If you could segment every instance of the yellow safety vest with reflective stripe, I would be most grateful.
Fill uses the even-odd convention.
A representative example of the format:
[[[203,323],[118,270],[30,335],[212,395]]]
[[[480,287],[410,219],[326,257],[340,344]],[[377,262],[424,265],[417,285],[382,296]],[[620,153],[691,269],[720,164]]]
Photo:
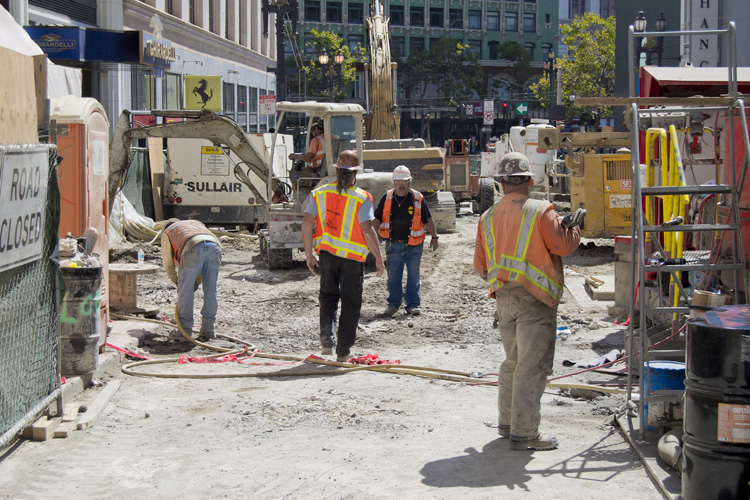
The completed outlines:
[[[414,212],[412,215],[412,223],[407,244],[413,246],[419,245],[424,242],[426,234],[421,211],[424,198],[422,194],[416,190],[410,189],[414,202]],[[391,214],[392,200],[396,189],[392,189],[387,191],[382,214],[383,221],[381,223],[379,230],[380,237],[387,239],[391,239]]]
[[[338,192],[336,183],[332,183],[320,187],[314,190],[312,195],[317,207],[316,229],[313,238],[314,250],[318,253],[323,250],[340,257],[364,262],[369,252],[358,218],[360,208],[368,199],[372,202],[372,197],[368,192],[356,187],[349,188]]]
[[[502,241],[498,241],[493,222],[494,217],[518,217],[518,215],[507,210],[498,210],[498,206],[486,213],[480,221],[484,235],[485,251],[488,263],[488,280],[492,294],[508,281],[522,283],[527,291],[552,308],[557,307],[564,291],[562,276],[554,277],[557,273],[538,227],[541,216],[550,205],[547,201],[528,199],[524,202],[519,221],[510,225],[517,225],[517,231],[508,231],[507,235],[502,235]]]

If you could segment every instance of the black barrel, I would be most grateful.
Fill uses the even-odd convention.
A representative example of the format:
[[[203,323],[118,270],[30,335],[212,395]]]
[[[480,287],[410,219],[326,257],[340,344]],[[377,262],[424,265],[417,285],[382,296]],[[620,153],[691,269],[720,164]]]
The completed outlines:
[[[66,375],[82,374],[94,371],[98,364],[98,343],[100,335],[100,315],[102,267],[78,267],[74,268],[64,267],[61,270],[65,283],[66,291],[62,302],[60,318],[61,352],[61,374]]]
[[[750,305],[724,306],[709,312],[705,318],[690,318],[688,322],[687,339],[682,478],[682,499],[688,500],[749,498],[750,491]]]

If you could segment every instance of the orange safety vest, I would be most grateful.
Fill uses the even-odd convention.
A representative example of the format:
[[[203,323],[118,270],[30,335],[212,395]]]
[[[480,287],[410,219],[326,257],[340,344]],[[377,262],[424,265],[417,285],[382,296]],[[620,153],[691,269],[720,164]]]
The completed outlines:
[[[414,212],[412,218],[412,224],[407,244],[413,246],[423,243],[426,235],[425,228],[421,215],[421,209],[424,197],[420,192],[410,189],[414,200]],[[390,189],[386,194],[386,198],[384,204],[381,224],[379,230],[379,236],[385,239],[390,239],[391,221],[391,214],[392,200],[396,189]]]
[[[310,143],[310,147],[309,152],[314,154],[313,160],[307,163],[308,167],[312,169],[321,167],[324,155],[325,155],[324,140],[325,134],[323,133],[313,138]]]
[[[369,252],[358,218],[360,207],[368,200],[372,201],[372,197],[368,192],[356,187],[348,188],[339,193],[336,182],[322,186],[314,190],[312,194],[317,207],[316,227],[313,237],[313,243],[316,253],[325,250],[333,255],[358,261],[364,262]]]
[[[564,290],[561,258],[548,252],[538,224],[542,216],[551,205],[548,201],[536,200],[529,198],[522,203],[514,202],[507,195],[492,209],[481,216],[479,225],[484,237],[484,248],[487,260],[488,273],[487,277],[490,287],[491,296],[507,282],[520,282],[527,291],[551,308],[557,308]]]
[[[173,223],[164,231],[167,235],[174,252],[174,261],[179,263],[182,254],[186,244],[193,237],[199,235],[205,235],[210,236],[218,243],[214,235],[201,222],[194,220],[184,220]]]

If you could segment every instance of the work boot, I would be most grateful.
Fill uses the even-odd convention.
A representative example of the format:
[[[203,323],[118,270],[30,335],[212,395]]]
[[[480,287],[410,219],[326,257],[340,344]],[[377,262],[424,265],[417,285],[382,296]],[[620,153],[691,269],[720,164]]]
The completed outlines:
[[[343,363],[347,362],[348,359],[350,359],[350,355],[348,354],[346,355],[337,355],[337,362],[341,362]]]
[[[551,450],[557,448],[559,443],[556,437],[544,434],[538,434],[535,440],[511,440],[511,449],[515,451],[535,450],[540,451]]]
[[[198,337],[210,340],[211,339],[216,339],[215,332],[212,330],[201,328],[200,332]]]
[[[332,355],[333,353],[333,347],[331,346],[322,346],[321,351],[321,355],[325,356],[328,355]]]
[[[420,311],[419,307],[411,307],[413,308],[409,308],[406,310],[407,314],[412,316],[416,316],[420,315],[421,311]]]
[[[387,317],[391,317],[398,312],[399,308],[399,306],[393,305],[388,305],[383,314],[383,315]]]

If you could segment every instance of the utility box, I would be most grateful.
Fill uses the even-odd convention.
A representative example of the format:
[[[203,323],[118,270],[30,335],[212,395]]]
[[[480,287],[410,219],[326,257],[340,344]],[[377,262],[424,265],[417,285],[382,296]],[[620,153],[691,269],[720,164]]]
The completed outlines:
[[[584,154],[569,155],[566,159],[566,166],[570,171],[571,211],[581,208],[587,209],[587,213],[581,235],[590,238],[610,238],[631,232],[631,158],[629,154]]]
[[[92,252],[99,254],[98,260],[102,268],[100,323],[107,326],[109,317],[108,298],[108,258],[109,252],[108,223],[109,125],[104,108],[94,98],[66,97],[52,99],[50,105],[50,121],[55,128],[58,153],[62,160],[58,167],[58,174],[60,194],[60,219],[59,234],[62,239],[69,233],[81,237],[87,228],[97,229],[98,237]],[[98,345],[101,352],[106,341],[107,327],[101,329]]]

